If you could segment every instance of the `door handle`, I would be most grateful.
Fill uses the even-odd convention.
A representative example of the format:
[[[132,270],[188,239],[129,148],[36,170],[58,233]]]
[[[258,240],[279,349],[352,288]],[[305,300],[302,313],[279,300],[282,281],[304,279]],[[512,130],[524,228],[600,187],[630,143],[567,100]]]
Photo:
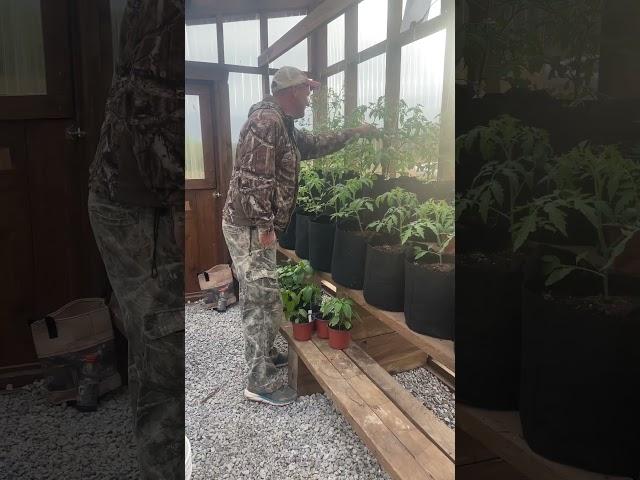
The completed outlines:
[[[65,137],[70,140],[78,140],[85,137],[86,136],[86,132],[80,129],[80,127],[79,127],[74,124],[73,124],[69,126],[68,126],[65,131]]]
[[[215,198],[219,198],[223,195],[219,192],[213,192],[212,195]]]

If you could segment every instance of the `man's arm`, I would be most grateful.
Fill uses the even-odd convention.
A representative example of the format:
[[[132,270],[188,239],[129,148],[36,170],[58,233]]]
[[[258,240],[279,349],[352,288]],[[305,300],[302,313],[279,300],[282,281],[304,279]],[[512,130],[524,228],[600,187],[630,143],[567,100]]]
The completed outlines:
[[[302,131],[296,129],[296,141],[301,154],[301,159],[304,160],[312,159],[328,155],[337,151],[344,147],[349,140],[357,135],[368,136],[374,135],[378,130],[372,125],[362,124],[361,127],[345,129],[339,132],[318,134],[313,134]]]

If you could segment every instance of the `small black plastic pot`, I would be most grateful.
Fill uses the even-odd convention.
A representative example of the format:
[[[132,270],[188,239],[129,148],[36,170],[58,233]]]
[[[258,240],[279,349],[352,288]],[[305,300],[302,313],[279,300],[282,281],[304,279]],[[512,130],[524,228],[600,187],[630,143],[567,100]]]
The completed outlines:
[[[403,311],[404,305],[404,250],[397,245],[390,249],[383,238],[377,237],[367,244],[367,249],[363,287],[363,296],[368,303],[378,308],[389,311]]]
[[[520,402],[520,415],[524,437],[533,451],[551,460],[607,475],[637,478],[640,471],[640,414],[636,395],[640,388],[640,350],[637,345],[640,334],[640,302],[638,298],[626,298],[630,303],[624,308],[615,307],[607,311],[593,306],[598,303],[597,297],[589,297],[578,303],[576,296],[546,295],[525,288],[523,296],[522,375]]]
[[[357,226],[341,222],[336,226],[331,267],[332,277],[337,283],[345,287],[358,290],[363,289],[365,267],[367,248],[366,237],[362,234]]]
[[[417,263],[407,256],[405,260],[405,291],[404,310],[407,326],[414,331],[430,336],[450,340],[454,338],[455,316],[455,265],[451,263],[440,264],[436,263]]]
[[[295,251],[297,256],[302,259],[309,259],[309,221],[311,217],[310,215],[302,211],[296,213],[295,228]]]
[[[297,207],[292,214],[288,225],[284,232],[278,235],[278,242],[281,247],[285,249],[291,250],[295,249],[296,227],[296,215],[299,210]]]
[[[309,237],[308,241],[309,255],[309,259],[312,269],[327,272],[331,272],[331,264],[333,251],[335,231],[335,223],[331,221],[330,216],[323,215],[309,219]]]

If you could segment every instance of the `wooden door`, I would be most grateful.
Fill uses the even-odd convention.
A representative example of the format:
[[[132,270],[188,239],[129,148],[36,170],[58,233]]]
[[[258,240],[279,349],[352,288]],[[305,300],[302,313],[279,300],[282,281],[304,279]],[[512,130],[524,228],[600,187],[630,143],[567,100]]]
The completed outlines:
[[[220,109],[216,101],[219,84],[213,80],[186,80],[185,115],[185,213],[186,217],[185,228],[185,293],[187,297],[199,294],[198,273],[215,265],[227,262],[228,257],[221,228],[221,214],[226,195],[226,175],[222,163],[218,146],[218,133],[220,129],[220,115],[213,116],[213,112],[219,113]]]
[[[3,14],[12,24],[1,33],[2,48],[0,86],[0,266],[0,378],[7,366],[26,365],[36,361],[29,324],[76,298],[107,295],[108,284],[90,228],[86,206],[88,167],[95,152],[99,128],[111,74],[111,31],[109,27],[109,0],[90,2],[72,2],[68,0],[26,0],[22,2],[10,2]]]

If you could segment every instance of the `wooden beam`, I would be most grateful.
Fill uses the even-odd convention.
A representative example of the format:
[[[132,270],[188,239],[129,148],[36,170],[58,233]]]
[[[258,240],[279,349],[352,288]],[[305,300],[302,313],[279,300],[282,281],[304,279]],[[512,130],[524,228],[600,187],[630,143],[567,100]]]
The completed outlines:
[[[225,63],[224,47],[223,22],[219,17],[217,21],[217,26],[216,30],[217,34],[218,59],[218,63],[223,64]]]
[[[309,69],[313,78],[321,82],[324,87],[314,94],[314,106],[315,104],[313,123],[314,121],[314,130],[316,126],[325,125],[327,120],[327,99],[326,78],[325,74],[327,65],[327,26],[323,25],[311,35],[309,43],[310,50],[309,61]]]
[[[188,23],[192,20],[214,18],[218,15],[228,16],[237,15],[247,15],[256,14],[308,10],[317,4],[318,0],[235,0],[231,1],[227,0],[194,0],[185,12],[185,17]]]
[[[448,17],[445,10],[442,14],[426,22],[420,23],[416,25],[411,29],[401,33],[400,36],[400,44],[403,46],[430,35],[439,31],[445,28],[447,23]],[[444,9],[447,2],[442,2]],[[451,13],[451,17],[455,17],[455,13]]]
[[[454,131],[455,99],[455,17],[453,0],[447,0],[442,2],[443,11],[442,15],[445,21],[446,35],[443,87],[440,120],[440,138],[438,168],[437,177],[438,181],[447,181],[455,179],[455,135]]]
[[[355,4],[345,12],[345,77],[344,81],[345,99],[345,120],[350,118],[357,106],[357,61],[358,47],[357,43],[358,39],[357,35],[358,27],[358,8]]]
[[[341,72],[345,70],[345,66],[346,64],[344,60],[341,61],[332,65],[326,69],[324,74],[322,76],[326,78],[327,78],[337,73]]]
[[[385,105],[387,108],[387,114],[384,120],[384,128],[390,130],[395,130],[398,126],[398,110],[400,91],[401,67],[401,46],[399,42],[400,29],[402,21],[402,0],[389,0],[388,5],[387,28],[386,54]]]
[[[358,0],[325,0],[272,45],[268,49],[259,56],[258,65],[261,66],[272,62],[307,37],[318,28],[328,23],[352,5],[357,4]]]
[[[226,83],[228,79],[228,69],[218,64],[203,62],[185,61],[185,78],[191,80],[212,81],[216,81]]]
[[[268,47],[268,16],[264,13],[260,15],[260,45],[261,53],[265,51]],[[261,67],[262,71],[262,79],[263,95],[265,96],[270,94],[269,76],[268,69],[268,65],[264,65],[266,66]]]

